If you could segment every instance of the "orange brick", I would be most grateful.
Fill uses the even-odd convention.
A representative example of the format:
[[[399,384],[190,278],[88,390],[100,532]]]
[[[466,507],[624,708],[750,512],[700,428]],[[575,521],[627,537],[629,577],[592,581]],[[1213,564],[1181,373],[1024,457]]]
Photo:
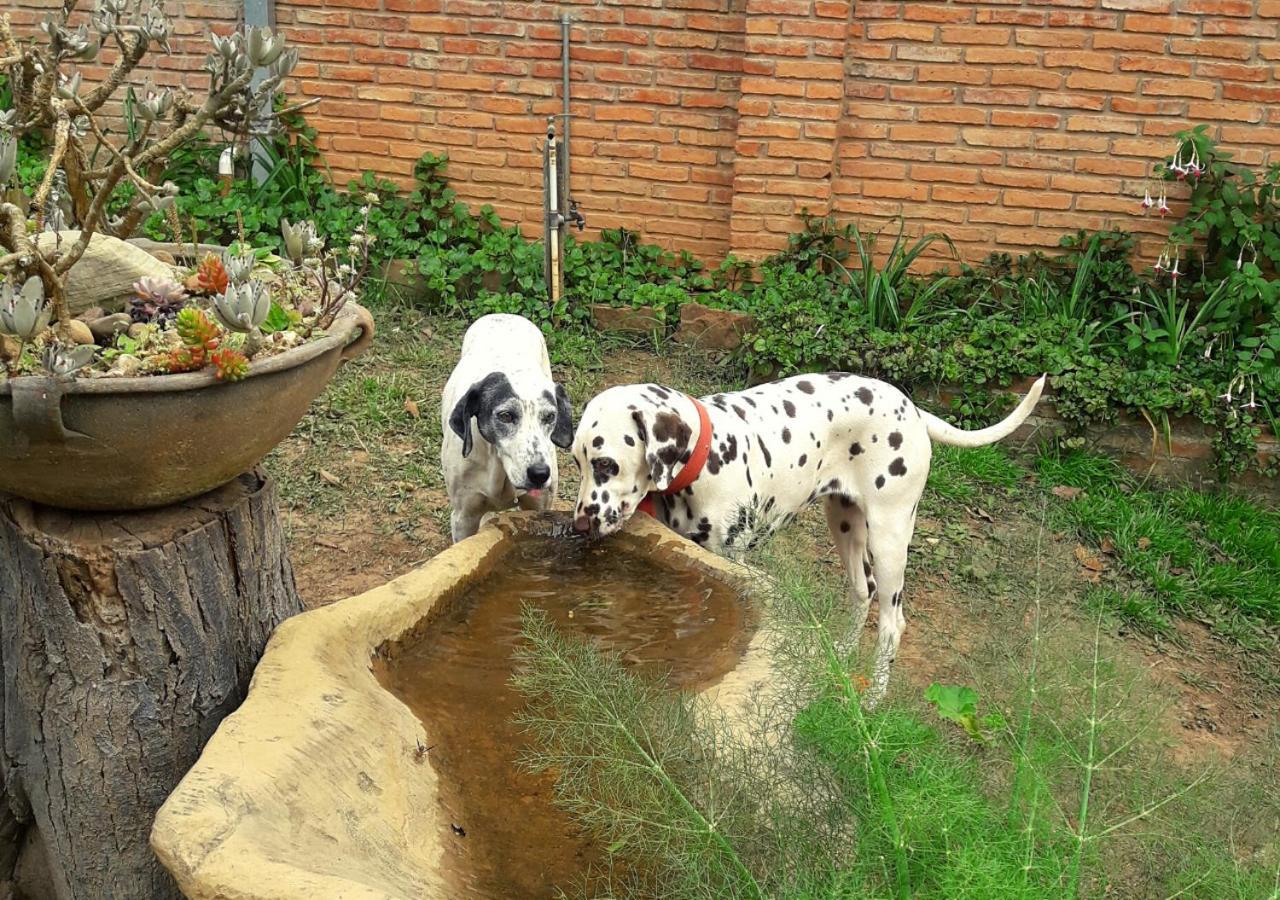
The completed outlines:
[[[1125,16],[1123,25],[1124,31],[1176,35],[1190,35],[1196,32],[1196,22],[1191,19],[1177,16],[1145,15],[1131,13]]]
[[[933,185],[931,192],[931,199],[942,202],[993,204],[999,200],[1000,192],[993,189],[944,185]]]
[[[938,29],[930,25],[894,23],[888,23],[868,26],[867,31],[867,39],[874,41],[912,41],[931,42],[935,40]]]
[[[1253,46],[1247,42],[1197,39],[1193,40],[1176,39],[1171,42],[1171,49],[1174,54],[1201,56],[1229,59],[1245,60],[1253,56]]]
[[[896,141],[935,143],[955,143],[959,133],[958,129],[941,125],[895,125],[890,127],[889,132],[890,139]]]
[[[1097,52],[1084,52],[1052,50],[1044,53],[1044,65],[1052,68],[1059,67],[1089,70],[1099,72],[1113,72],[1116,67],[1116,58],[1113,54]]]

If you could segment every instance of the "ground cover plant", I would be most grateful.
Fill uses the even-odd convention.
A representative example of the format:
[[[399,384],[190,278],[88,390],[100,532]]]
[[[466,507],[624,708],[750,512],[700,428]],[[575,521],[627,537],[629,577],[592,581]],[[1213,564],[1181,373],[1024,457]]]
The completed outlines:
[[[1133,239],[1121,231],[1067,236],[1058,255],[999,256],[923,277],[911,269],[924,254],[948,253],[946,234],[907,235],[901,223],[872,227],[810,216],[785,250],[754,265],[732,258],[712,269],[690,255],[645,244],[634,231],[604,231],[599,241],[568,240],[565,264],[567,295],[553,308],[546,300],[541,248],[486,208],[472,212],[447,184],[447,158],[429,153],[416,164],[414,189],[407,194],[368,173],[341,192],[326,178],[304,122],[294,115],[291,130],[269,144],[270,172],[262,185],[239,179],[225,197],[210,176],[213,147],[197,148],[169,174],[183,183],[176,204],[188,238],[230,242],[241,228],[254,246],[280,251],[275,218],[309,219],[337,241],[359,226],[366,195],[380,199],[367,223],[373,264],[407,257],[416,271],[415,301],[425,310],[471,319],[488,312],[516,312],[547,330],[554,350],[590,341],[592,304],[650,307],[666,328],[674,327],[681,306],[690,301],[753,314],[758,326],[735,357],[755,378],[826,368],[853,370],[911,387],[948,383],[964,389],[952,416],[972,423],[1002,415],[1004,400],[989,389],[1047,371],[1051,375],[1057,409],[1075,432],[1112,421],[1120,410],[1146,416],[1167,435],[1175,418],[1190,417],[1212,426],[1218,463],[1226,471],[1275,467],[1255,457],[1256,439],[1277,420],[1273,397],[1280,396],[1280,322],[1275,291],[1275,166],[1257,173],[1236,165],[1200,128],[1178,136],[1169,158],[1153,174],[1150,213],[1168,209],[1161,186],[1179,180],[1192,183],[1190,211],[1173,229],[1170,247],[1153,268],[1135,269]],[[157,216],[147,226],[155,237],[173,231]]]

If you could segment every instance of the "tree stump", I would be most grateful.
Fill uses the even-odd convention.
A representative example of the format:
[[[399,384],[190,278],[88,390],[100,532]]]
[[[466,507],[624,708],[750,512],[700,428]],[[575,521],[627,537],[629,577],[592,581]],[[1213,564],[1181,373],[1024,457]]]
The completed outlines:
[[[217,726],[244,698],[252,672],[275,625],[301,610],[271,482],[257,471],[199,498],[159,510],[118,514],[68,512],[0,496],[0,659],[4,677],[0,714],[0,762],[5,796],[0,808],[0,893],[41,900],[179,897],[178,889],[150,851],[148,837],[155,812],[193,763]]]

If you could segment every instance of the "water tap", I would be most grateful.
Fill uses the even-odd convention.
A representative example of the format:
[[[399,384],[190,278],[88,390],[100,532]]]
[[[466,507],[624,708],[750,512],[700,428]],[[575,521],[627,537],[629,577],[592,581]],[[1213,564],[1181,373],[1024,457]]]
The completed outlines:
[[[570,204],[567,218],[569,223],[575,224],[580,233],[585,229],[585,218],[579,210],[576,200],[570,198]]]

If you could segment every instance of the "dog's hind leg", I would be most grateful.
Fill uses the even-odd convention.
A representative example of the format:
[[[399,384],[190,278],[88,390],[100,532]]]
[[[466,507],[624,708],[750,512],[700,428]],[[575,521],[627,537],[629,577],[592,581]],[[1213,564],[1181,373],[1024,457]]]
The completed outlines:
[[[870,708],[883,698],[887,690],[891,668],[905,627],[905,617],[902,611],[903,591],[908,548],[914,525],[914,520],[904,521],[895,517],[878,518],[873,515],[869,522],[868,544],[873,563],[879,603],[879,620],[876,657],[874,661],[871,683],[866,695],[866,705]]]
[[[853,621],[856,627],[855,637],[860,636],[868,618],[874,583],[867,577],[871,574],[866,562],[866,520],[861,508],[845,496],[829,496],[825,502],[826,519],[834,542],[850,582],[850,599],[853,605]]]

